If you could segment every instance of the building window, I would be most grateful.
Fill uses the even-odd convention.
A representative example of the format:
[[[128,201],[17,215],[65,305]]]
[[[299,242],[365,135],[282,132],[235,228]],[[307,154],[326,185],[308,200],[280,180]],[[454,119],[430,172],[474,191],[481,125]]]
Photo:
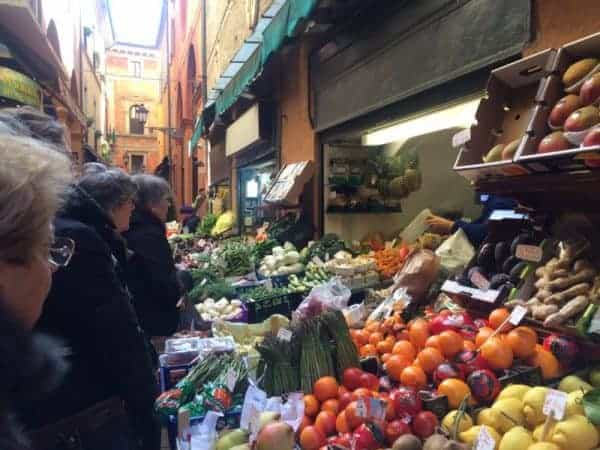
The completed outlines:
[[[142,77],[142,65],[141,61],[131,61],[129,62],[130,66],[130,72],[133,77],[140,78]]]
[[[135,108],[131,108],[129,112],[129,133],[131,134],[135,134],[140,135],[144,134],[144,123],[140,122],[135,116]]]
[[[145,159],[146,159],[144,154],[131,154],[129,162],[129,172],[132,174],[144,173],[146,168]]]

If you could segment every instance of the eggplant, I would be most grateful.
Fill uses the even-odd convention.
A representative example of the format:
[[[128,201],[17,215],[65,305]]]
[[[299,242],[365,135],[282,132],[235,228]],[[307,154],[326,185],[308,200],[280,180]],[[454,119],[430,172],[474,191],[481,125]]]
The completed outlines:
[[[502,268],[502,272],[506,274],[509,274],[514,267],[514,266],[518,264],[521,260],[515,256],[510,256],[503,264]]]
[[[483,267],[487,271],[492,271],[495,265],[494,253],[495,249],[495,245],[490,243],[486,243],[481,247],[477,256],[477,265]]]
[[[502,273],[501,274],[497,274],[492,277],[490,281],[489,289],[497,289],[499,288],[506,283],[510,281],[510,276]]]
[[[502,270],[502,265],[510,255],[510,246],[508,242],[504,241],[499,241],[495,246],[494,256],[495,260],[496,270],[500,273]]]
[[[509,272],[509,277],[511,282],[515,284],[515,285],[519,283],[521,274],[527,265],[527,262],[523,261],[521,261],[515,265]]]
[[[516,255],[516,250],[518,245],[530,245],[535,243],[535,238],[533,234],[529,232],[521,233],[514,238],[511,244],[510,250],[512,255]]]

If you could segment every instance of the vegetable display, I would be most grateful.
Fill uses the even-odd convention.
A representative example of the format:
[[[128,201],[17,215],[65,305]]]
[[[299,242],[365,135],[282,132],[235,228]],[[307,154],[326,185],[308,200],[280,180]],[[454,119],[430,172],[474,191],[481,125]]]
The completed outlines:
[[[235,299],[230,301],[224,297],[216,301],[210,297],[199,303],[196,304],[196,309],[204,321],[213,321],[217,319],[226,320],[230,320],[241,319],[243,314],[242,303],[240,300]]]
[[[289,356],[296,353],[297,344],[294,339],[289,341],[285,341],[271,334],[265,337],[262,343],[258,344],[257,347],[262,359],[258,371],[262,379],[261,386],[269,396],[278,396],[298,390],[299,384],[297,360],[294,356]]]
[[[272,249],[272,254],[265,256],[262,260],[258,273],[264,277],[270,277],[288,275],[301,272],[304,270],[304,266],[300,261],[300,255],[296,248],[293,244],[287,242],[282,246],[277,246]]]
[[[306,267],[305,275],[301,278],[294,274],[290,275],[289,282],[289,288],[293,291],[299,293],[308,292],[314,287],[318,286],[330,280],[331,276],[324,267],[320,267],[313,263],[309,263]]]
[[[210,236],[211,232],[215,226],[218,220],[218,216],[210,213],[207,213],[203,218],[198,226],[196,232],[202,235],[206,236]]]
[[[225,276],[242,276],[248,274],[253,270],[252,261],[251,247],[245,243],[237,239],[232,239],[223,243],[223,244],[214,254],[213,259],[215,264],[222,269]]]
[[[322,239],[314,243],[309,249],[307,257],[307,261],[312,261],[316,256],[323,261],[326,261],[340,251],[348,251],[345,244],[336,234],[326,234]]]
[[[233,226],[235,218],[233,212],[227,211],[219,216],[214,226],[211,231],[211,236],[220,236],[231,229]]]
[[[392,278],[401,268],[409,253],[408,247],[397,248],[393,247],[375,252],[374,256],[377,266],[377,268],[384,278]]]

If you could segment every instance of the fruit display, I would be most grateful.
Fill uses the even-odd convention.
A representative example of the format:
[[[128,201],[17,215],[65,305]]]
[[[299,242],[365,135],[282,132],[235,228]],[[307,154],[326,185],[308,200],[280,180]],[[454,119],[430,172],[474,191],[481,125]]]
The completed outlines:
[[[595,303],[600,293],[600,281],[597,271],[589,259],[582,256],[575,245],[564,243],[557,247],[557,254],[535,271],[535,290],[531,298],[527,300],[516,299],[507,304],[512,307],[518,305],[525,307],[533,319],[542,321],[547,328],[558,327],[568,324],[574,325],[577,320],[584,312],[590,303]]]
[[[498,144],[493,147],[484,155],[482,159],[484,163],[489,163],[503,161],[512,161],[513,158],[520,144],[521,139],[517,139],[505,144]]]
[[[243,320],[244,311],[242,302],[240,300],[236,299],[230,301],[224,297],[217,301],[210,297],[196,304],[195,307],[202,319],[210,322],[219,319],[228,321]]]

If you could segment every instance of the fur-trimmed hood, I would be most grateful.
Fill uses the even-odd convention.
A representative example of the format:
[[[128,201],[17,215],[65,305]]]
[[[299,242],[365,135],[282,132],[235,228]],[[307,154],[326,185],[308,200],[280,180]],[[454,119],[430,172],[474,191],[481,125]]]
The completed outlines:
[[[0,312],[0,369],[0,449],[5,450],[17,450],[29,449],[27,440],[17,418],[13,413],[14,408],[20,402],[28,401],[54,388],[58,382],[67,371],[67,365],[63,357],[64,351],[59,342],[47,336],[28,332],[7,316],[4,312]]]

